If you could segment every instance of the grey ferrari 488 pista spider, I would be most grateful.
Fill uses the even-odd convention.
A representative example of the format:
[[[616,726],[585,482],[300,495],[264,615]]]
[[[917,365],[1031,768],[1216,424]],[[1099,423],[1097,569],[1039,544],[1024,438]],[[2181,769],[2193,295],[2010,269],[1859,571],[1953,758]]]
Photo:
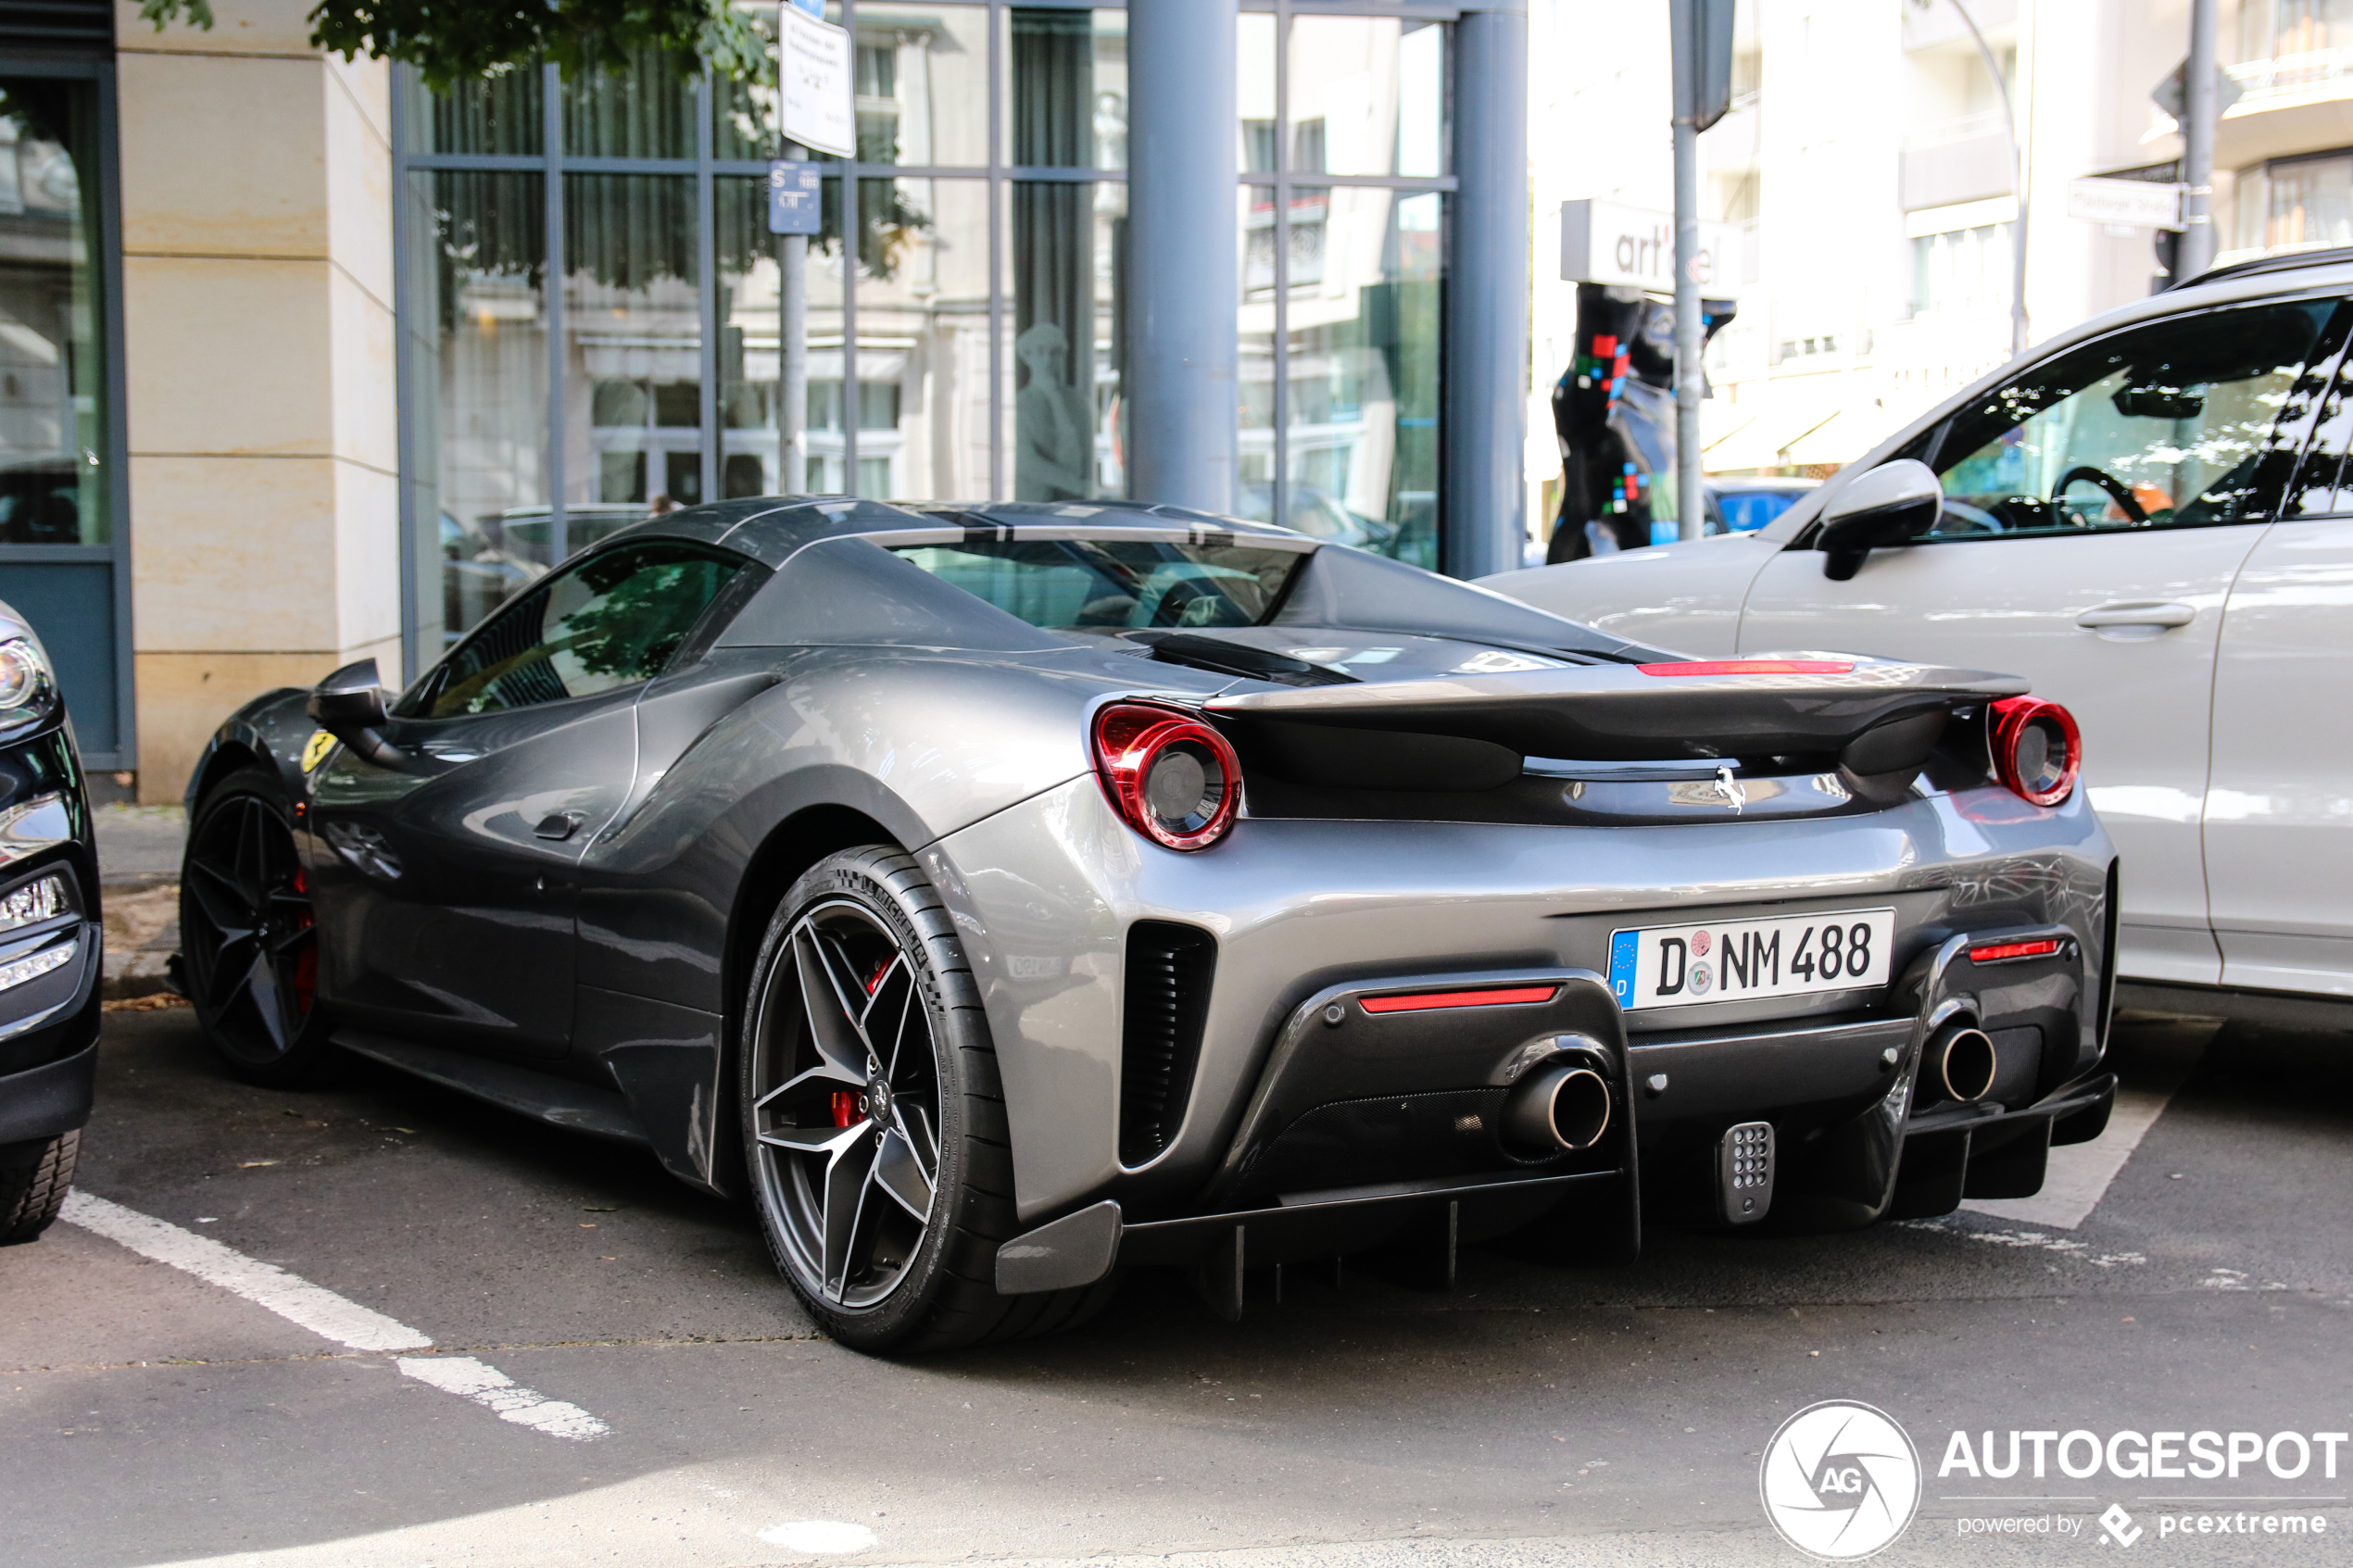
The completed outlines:
[[[838,499],[700,506],[625,529],[526,588],[395,698],[368,662],[252,702],[218,730],[191,780],[182,977],[213,1041],[250,1078],[288,1082],[333,1047],[355,1051],[566,1127],[645,1147],[683,1181],[752,1198],[781,1271],[827,1333],[870,1349],[949,1346],[1075,1323],[1129,1265],[1181,1265],[1220,1311],[1239,1312],[1246,1270],[1369,1250],[1443,1278],[1458,1244],[1492,1236],[1571,1260],[1630,1256],[1643,1219],[1841,1227],[2036,1190],[2050,1145],[2095,1136],[2113,1097],[2102,1063],[2115,856],[2079,792],[2072,721],[2003,676],[1819,654],[1692,663],[1359,550],[1271,527],[1143,505],[900,506]]]

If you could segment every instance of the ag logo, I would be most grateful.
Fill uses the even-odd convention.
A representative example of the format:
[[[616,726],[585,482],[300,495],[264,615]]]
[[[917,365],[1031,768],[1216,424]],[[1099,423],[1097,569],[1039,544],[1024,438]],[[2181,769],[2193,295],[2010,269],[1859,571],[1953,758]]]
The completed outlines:
[[[306,774],[316,770],[336,744],[335,737],[326,730],[316,730],[306,744],[301,757],[301,768]]]
[[[1785,1422],[1768,1445],[1760,1469],[1760,1495],[1769,1521],[1785,1540],[1804,1553],[1827,1561],[1851,1561],[1873,1555],[1895,1540],[1910,1524],[1920,1499],[1921,1468],[1916,1449],[1901,1426],[1873,1407],[1846,1401],[1826,1401],[1805,1409]]]

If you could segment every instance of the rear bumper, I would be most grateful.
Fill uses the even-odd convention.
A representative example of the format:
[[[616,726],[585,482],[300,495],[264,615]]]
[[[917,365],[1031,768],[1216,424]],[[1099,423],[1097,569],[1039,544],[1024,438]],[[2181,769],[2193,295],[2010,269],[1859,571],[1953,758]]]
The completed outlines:
[[[1041,794],[925,847],[921,859],[954,918],[982,997],[1005,1089],[1019,1215],[1033,1226],[1109,1198],[1133,1218],[1202,1213],[1287,1023],[1308,999],[1334,985],[1381,985],[1403,976],[1606,972],[1616,929],[1884,906],[1894,911],[1896,970],[1960,932],[2014,924],[2065,925],[2090,972],[2105,972],[2106,901],[2114,852],[2082,797],[2044,811],[2000,791],[1920,797],[1869,816],[1614,828],[1252,818],[1209,852],[1179,855],[1145,842],[1110,811],[1092,778]],[[1199,993],[1198,1047],[1178,1116],[1147,1155],[1121,1147],[1130,1073],[1124,1057],[1138,931],[1145,922],[1183,927],[1214,947],[1214,977]],[[1870,1047],[1845,1037],[1850,1024],[1911,1019],[1919,1002],[1877,990],[1696,1005],[1622,1021],[1636,1052],[1781,1032],[1831,1037],[1829,1073],[1868,1099],[1881,1078]],[[1645,1127],[1681,1121],[1705,1075],[1669,1063],[1670,1093],[1642,1106]],[[2058,1079],[2087,1072],[2096,1059],[2096,1029],[2075,1033],[2092,1058],[2067,1065]]]
[[[2087,972],[2084,944],[2067,927],[2027,923],[1959,933],[1918,955],[1890,992],[1906,1012],[1868,1019],[1633,1036],[1604,981],[1592,972],[1551,968],[1411,977],[1326,987],[1297,1008],[1279,1033],[1222,1163],[1188,1211],[1131,1213],[1117,1198],[1096,1202],[1002,1245],[998,1286],[1014,1293],[1088,1285],[1121,1262],[1199,1266],[1211,1298],[1238,1306],[1243,1269],[1359,1251],[1416,1229],[1437,1239],[1449,1261],[1456,1241],[1531,1228],[1575,1235],[1596,1254],[1619,1259],[1639,1248],[1643,1210],[1695,1218],[1714,1209],[1718,1143],[1734,1124],[1768,1121],[1785,1152],[1771,1213],[1813,1228],[1837,1228],[1949,1212],[1967,1197],[2016,1198],[2040,1190],[2048,1147],[2098,1135],[2115,1084],[2098,1068],[2097,971]],[[1609,1086],[1611,1117],[1604,1135],[1584,1150],[1535,1153],[1504,1136],[1512,1098],[1541,1068],[1566,1060],[1591,1067]],[[1933,1051],[1957,1028],[1982,1030],[1994,1046],[1984,1092],[1956,1099]],[[1544,999],[1403,1013],[1388,1010],[1402,997],[1453,992]],[[2054,949],[2024,959],[1972,957],[2024,943]]]

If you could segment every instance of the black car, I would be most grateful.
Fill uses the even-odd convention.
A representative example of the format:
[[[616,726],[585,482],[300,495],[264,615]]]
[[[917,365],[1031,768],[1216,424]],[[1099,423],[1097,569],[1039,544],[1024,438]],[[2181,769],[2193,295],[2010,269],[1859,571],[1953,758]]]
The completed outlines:
[[[61,696],[44,652],[28,623],[0,603],[0,1246],[31,1241],[56,1218],[72,1179],[80,1133],[92,1109],[99,1016],[98,981],[102,960],[97,864],[92,820],[79,759]]]

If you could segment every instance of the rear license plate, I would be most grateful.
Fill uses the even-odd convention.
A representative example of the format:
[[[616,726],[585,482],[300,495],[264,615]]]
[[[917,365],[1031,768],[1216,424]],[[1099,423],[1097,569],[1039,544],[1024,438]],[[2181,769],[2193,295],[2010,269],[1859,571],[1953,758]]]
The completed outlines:
[[[1629,1010],[1811,994],[1881,985],[1888,982],[1894,915],[1892,908],[1823,912],[1772,919],[1622,930],[1613,933],[1610,953],[1610,985],[1621,1007]]]

